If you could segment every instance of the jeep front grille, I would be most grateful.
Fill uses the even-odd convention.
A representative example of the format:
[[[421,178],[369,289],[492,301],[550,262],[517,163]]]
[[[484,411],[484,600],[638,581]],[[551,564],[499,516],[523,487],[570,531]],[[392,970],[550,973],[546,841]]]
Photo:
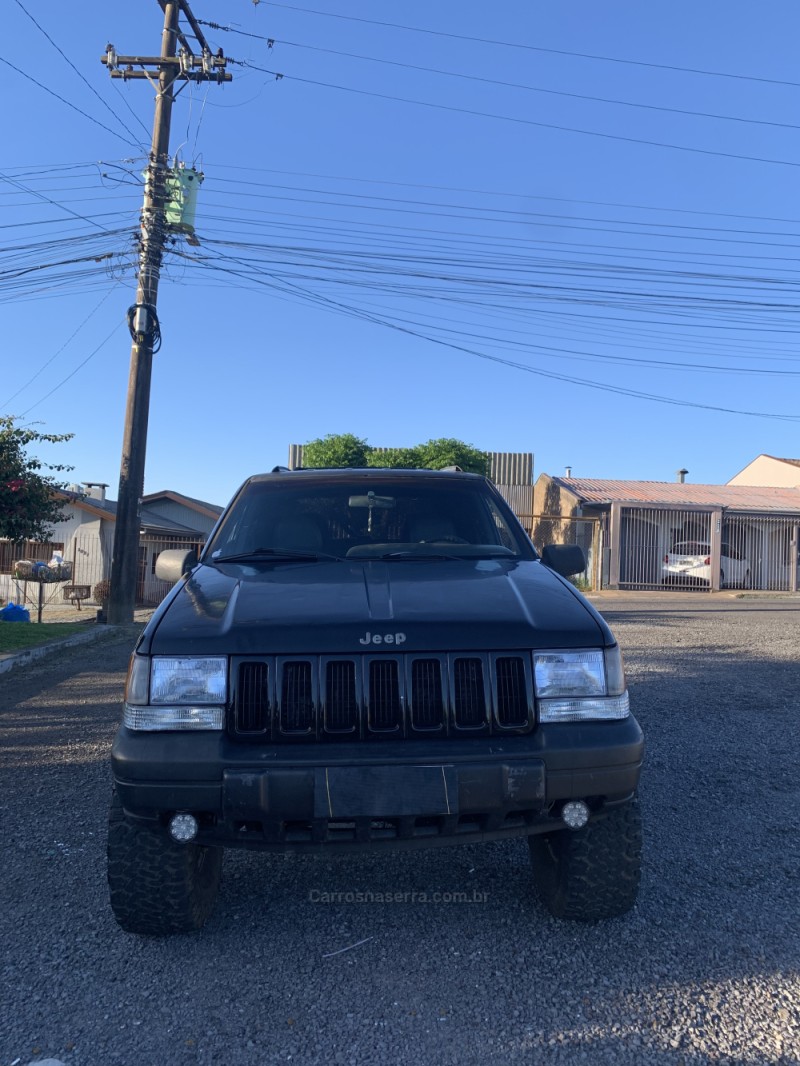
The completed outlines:
[[[245,658],[235,661],[232,668],[233,688],[229,727],[232,735],[243,740],[286,742],[313,740],[404,738],[440,736],[477,736],[530,732],[534,726],[534,704],[530,653],[453,653],[419,656],[412,654],[388,655]]]
[[[283,664],[281,687],[280,712],[280,732],[286,735],[307,735],[313,732],[315,727],[315,710],[313,694],[311,663],[306,661],[290,661]]]

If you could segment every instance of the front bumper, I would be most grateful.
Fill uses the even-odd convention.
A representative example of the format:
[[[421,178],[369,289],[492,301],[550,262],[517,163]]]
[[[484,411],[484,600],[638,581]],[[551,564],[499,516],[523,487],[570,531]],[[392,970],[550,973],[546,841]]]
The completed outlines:
[[[192,811],[200,822],[199,843],[267,850],[305,850],[373,846],[418,847],[535,833],[561,827],[559,808],[569,799],[586,799],[594,817],[630,797],[637,787],[643,755],[643,736],[633,716],[621,721],[539,726],[533,734],[518,737],[436,741],[358,742],[333,745],[240,745],[221,733],[139,733],[120,727],[112,749],[113,780],[128,819],[163,828],[175,811]]]

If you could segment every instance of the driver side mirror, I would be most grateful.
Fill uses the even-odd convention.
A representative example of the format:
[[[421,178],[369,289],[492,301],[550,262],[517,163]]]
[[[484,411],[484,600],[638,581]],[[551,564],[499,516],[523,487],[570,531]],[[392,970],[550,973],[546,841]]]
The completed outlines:
[[[156,560],[155,568],[156,578],[175,583],[197,565],[197,556],[195,551],[190,549],[168,549],[160,552]]]

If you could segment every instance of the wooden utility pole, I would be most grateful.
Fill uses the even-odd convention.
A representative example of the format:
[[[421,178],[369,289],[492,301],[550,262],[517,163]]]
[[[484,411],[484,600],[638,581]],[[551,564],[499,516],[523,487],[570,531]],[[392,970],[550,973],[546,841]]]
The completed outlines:
[[[111,44],[102,59],[115,79],[147,79],[157,89],[151,151],[145,178],[144,199],[141,215],[139,263],[136,303],[128,311],[132,345],[112,562],[108,620],[112,625],[133,621],[137,582],[140,533],[139,509],[143,492],[153,353],[161,339],[156,304],[167,229],[166,210],[168,195],[170,122],[176,82],[212,80],[220,82],[232,80],[225,70],[226,60],[219,54],[214,57],[189,7],[188,0],[158,0],[164,14],[161,53],[158,57],[118,56]],[[180,28],[181,13],[191,26],[188,37]],[[193,52],[190,36],[201,46],[200,57]]]

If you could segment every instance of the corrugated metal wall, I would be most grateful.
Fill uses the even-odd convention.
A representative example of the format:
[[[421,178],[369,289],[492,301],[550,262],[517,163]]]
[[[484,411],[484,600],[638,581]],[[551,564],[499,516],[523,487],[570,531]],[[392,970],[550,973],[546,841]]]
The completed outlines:
[[[490,478],[496,485],[533,486],[533,453],[528,452],[522,453],[490,452]]]
[[[533,518],[533,485],[497,483],[496,487],[509,505],[526,530],[530,534],[532,530]]]
[[[293,470],[302,468],[303,445],[290,444],[289,450],[288,467]]]

